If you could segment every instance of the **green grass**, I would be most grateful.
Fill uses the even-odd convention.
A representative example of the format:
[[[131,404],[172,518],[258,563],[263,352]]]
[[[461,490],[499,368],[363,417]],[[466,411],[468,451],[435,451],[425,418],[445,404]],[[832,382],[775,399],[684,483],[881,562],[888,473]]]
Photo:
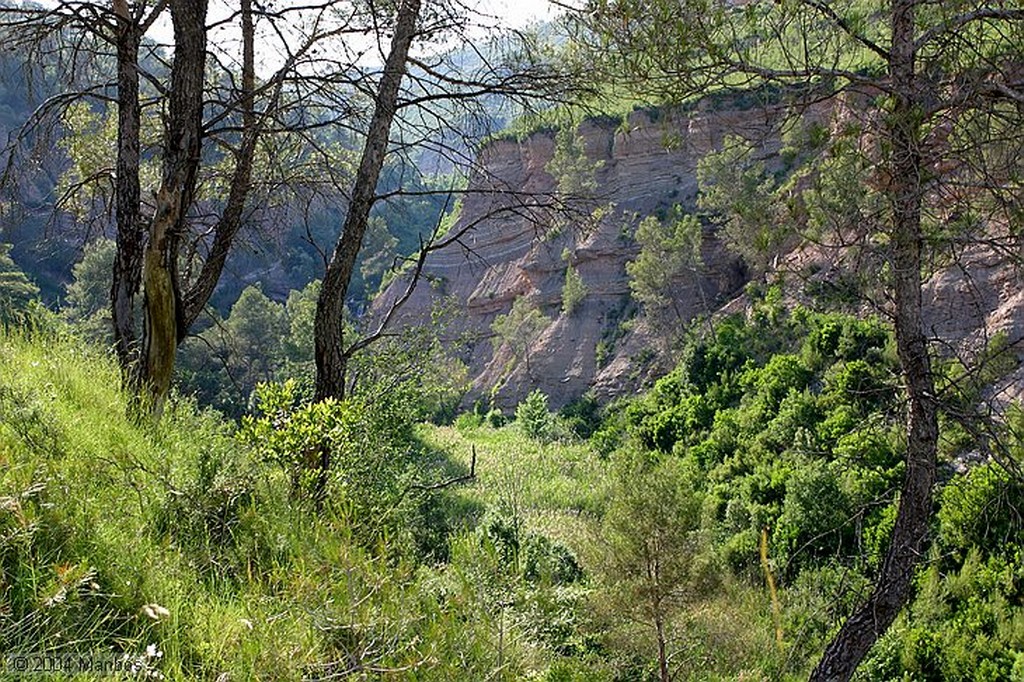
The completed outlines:
[[[159,669],[170,677],[201,677],[225,666],[227,653],[243,668],[262,652],[275,651],[282,632],[297,627],[293,615],[270,620],[280,596],[269,599],[258,580],[242,589],[232,589],[203,554],[206,538],[157,531],[157,521],[172,500],[194,493],[195,465],[204,458],[229,458],[235,447],[229,428],[215,415],[199,412],[190,403],[175,403],[160,425],[140,425],[127,418],[127,402],[119,390],[119,370],[106,358],[82,347],[72,338],[29,339],[10,334],[0,344],[0,450],[4,466],[0,494],[5,501],[0,544],[5,582],[0,630],[5,649],[35,651],[82,651],[138,655],[153,643],[163,652]],[[169,614],[157,622],[142,612],[148,604],[159,604]],[[283,678],[303,657],[281,659]],[[243,618],[262,624],[259,630],[245,628]],[[187,524],[188,519],[177,518],[170,522]]]
[[[138,424],[127,418],[127,401],[118,388],[119,374],[112,361],[69,338],[28,338],[12,333],[0,341],[0,651],[72,652],[138,657],[154,644],[162,657],[148,661],[169,679],[214,679],[226,672],[234,679],[293,679],[350,664],[416,669],[439,644],[427,636],[444,630],[449,612],[421,594],[410,562],[353,543],[343,513],[324,510],[318,515],[287,497],[288,483],[281,470],[253,461],[220,416],[198,410],[188,401],[173,401],[160,424]],[[155,604],[167,610],[158,621],[144,613]],[[388,636],[394,645],[375,649]]]
[[[619,449],[602,457],[588,442],[534,441],[518,423],[494,428],[469,414],[454,427],[417,425],[398,455],[415,466],[398,478],[412,484],[392,506],[399,523],[352,517],[374,486],[341,476],[350,488],[321,507],[293,497],[287,458],[261,458],[228,421],[185,400],[173,399],[159,424],[130,420],[114,362],[67,335],[0,335],[0,652],[68,652],[127,657],[173,680],[295,680],[336,675],[364,679],[533,681],[647,679],[653,671],[653,635],[649,624],[618,610],[607,548],[614,546],[604,517],[618,494],[628,494],[621,464],[632,457],[677,458],[642,450],[642,436],[662,423],[641,410],[619,425]],[[704,489],[694,576],[667,620],[681,680],[798,679],[807,673],[831,628],[867,586],[866,578],[828,557],[789,577],[777,564],[783,645],[776,645],[771,602],[745,519],[718,498],[771,482],[755,470],[709,477],[684,461]],[[938,533],[943,555],[922,579],[920,598],[868,664],[890,676],[939,664],[958,670],[980,665],[970,649],[916,650],[914,641],[974,641],[995,613],[1007,612],[991,649],[993,679],[1019,667],[1019,609],[1005,607],[1019,578],[1019,555],[977,554],[973,563],[953,559],[957,547],[986,546],[988,528],[1017,529],[1019,489],[990,471],[945,495]],[[650,410],[675,407],[670,380],[638,406]],[[414,490],[467,474],[475,453],[475,477],[429,494]],[[773,539],[769,557],[776,564],[785,558],[786,547]],[[379,454],[353,449],[353,463]],[[552,433],[568,433],[564,421],[554,420]],[[1005,490],[1002,508],[987,500]],[[775,385],[766,380],[745,386],[751,390]],[[729,569],[740,558],[746,570]]]
[[[463,430],[452,427],[420,426],[420,436],[434,447],[449,452],[453,461],[460,463],[464,471],[469,469],[474,448],[476,452],[476,480],[455,492],[465,501],[488,507],[502,505],[515,508],[522,516],[528,529],[555,539],[579,553],[590,539],[595,521],[602,514],[610,492],[609,467],[588,444],[544,443],[529,439],[513,423],[497,429],[484,425]]]
[[[419,436],[432,446],[452,452],[452,458],[468,469],[474,449],[476,453],[476,481],[459,489],[458,494],[478,504],[490,507],[512,504],[523,515],[527,532],[540,533],[571,548],[589,574],[596,568],[591,557],[600,534],[601,519],[614,493],[614,461],[600,457],[588,443],[542,442],[528,439],[514,423],[496,429],[487,425],[455,427],[420,426]],[[799,679],[806,671],[802,669],[805,652],[786,663],[786,656],[795,644],[787,642],[781,652],[776,648],[768,595],[761,585],[728,579],[706,593],[693,595],[674,617],[671,626],[679,635],[673,644],[679,651],[679,678],[708,680],[763,679]],[[623,624],[619,613],[603,614],[600,595],[593,593],[587,599],[594,601],[580,630],[600,639],[620,656],[649,657],[651,652],[650,632],[642,626]],[[612,679],[615,663],[605,667],[591,667],[582,679]]]

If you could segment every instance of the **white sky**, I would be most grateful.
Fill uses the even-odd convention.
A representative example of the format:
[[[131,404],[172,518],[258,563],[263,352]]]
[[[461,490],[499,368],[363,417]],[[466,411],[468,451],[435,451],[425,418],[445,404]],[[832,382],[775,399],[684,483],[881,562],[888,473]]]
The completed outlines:
[[[480,3],[480,8],[503,19],[508,26],[517,28],[541,20],[549,20],[555,17],[555,7],[547,0],[491,0]]]
[[[463,0],[463,6],[479,13],[473,21],[476,26],[470,30],[470,37],[477,35],[484,40],[508,28],[524,28],[536,23],[553,19],[559,14],[558,8],[547,0]],[[239,31],[235,23],[215,29],[208,37],[212,47],[220,47],[223,52],[238,54]],[[257,44],[258,71],[265,73],[273,71],[281,62],[280,49],[272,46],[278,41],[276,37],[269,37],[261,52],[259,40]],[[148,37],[164,44],[170,44],[172,40],[170,16],[166,12],[147,33]],[[230,14],[237,5],[231,0],[210,3],[210,19],[215,21]],[[371,50],[361,62],[367,64],[380,63],[383,56],[378,50]],[[301,0],[292,0],[297,6]]]

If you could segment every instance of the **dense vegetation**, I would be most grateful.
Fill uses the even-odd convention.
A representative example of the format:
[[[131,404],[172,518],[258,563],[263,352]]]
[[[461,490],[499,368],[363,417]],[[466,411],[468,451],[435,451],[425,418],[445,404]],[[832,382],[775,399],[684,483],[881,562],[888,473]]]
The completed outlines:
[[[29,331],[8,328],[0,347],[0,560],[3,573],[0,636],[5,651],[123,653],[139,668],[175,679],[296,679],[330,675],[408,679],[636,680],[658,678],[659,658],[676,679],[799,678],[868,583],[884,550],[901,468],[900,397],[890,334],[879,321],[785,308],[771,292],[745,315],[724,318],[686,343],[679,366],[643,396],[602,410],[586,399],[554,415],[539,391],[525,400],[507,426],[496,416],[466,412],[451,426],[430,426],[424,384],[382,375],[342,402],[303,403],[293,382],[263,385],[240,426],[180,398],[157,425],[130,422],[113,362],[39,310],[20,314]],[[914,602],[862,667],[862,679],[1009,680],[1024,672],[1021,482],[993,463],[955,475],[964,438],[951,421],[934,548],[917,578]],[[307,464],[326,446],[334,453],[329,475],[320,481]]]
[[[738,679],[993,680],[1024,679],[1024,493],[1021,407],[1003,404],[982,415],[991,386],[1017,369],[1017,354],[1004,333],[974,348],[940,347],[924,324],[926,278],[980,245],[1016,249],[1020,222],[1020,42],[1024,11],[960,3],[855,3],[838,13],[829,3],[592,2],[576,18],[577,35],[560,60],[594,57],[589,92],[617,115],[637,103],[668,101],[683,109],[766,105],[766,127],[723,138],[698,165],[696,202],[629,217],[597,199],[603,162],[591,162],[574,120],[584,100],[565,101],[570,78],[522,41],[522,72],[479,55],[480,83],[410,56],[414,40],[445,42],[418,0],[367,11],[346,29],[393,39],[383,70],[353,62],[330,75],[289,65],[256,88],[255,18],[292,29],[287,16],[241,2],[241,67],[206,59],[206,2],[172,0],[175,52],[141,42],[149,21],[127,13],[96,29],[70,3],[53,10],[0,2],[7,36],[29,25],[52,39],[20,43],[78,55],[88,36],[98,74],[118,72],[117,98],[67,104],[52,120],[55,146],[35,127],[9,151],[10,169],[33,144],[58,153],[36,180],[8,186],[4,234],[36,230],[52,191],[62,197],[54,225],[119,237],[90,239],[58,304],[56,286],[71,259],[43,268],[36,238],[0,248],[0,651],[113,657],[141,676],[176,679],[641,680]],[[558,306],[521,297],[490,321],[493,349],[508,359],[492,392],[464,412],[467,371],[444,305],[432,311],[430,328],[367,332],[364,306],[401,260],[458,223],[459,158],[492,121],[485,105],[524,91],[567,105],[521,121],[509,135],[557,122],[547,199],[566,210],[546,218],[546,239],[623,219],[621,243],[636,247],[623,308],[637,314],[674,368],[639,394],[602,406],[586,394],[554,415],[543,392],[529,392],[511,415],[496,408],[493,397],[551,324],[578,317],[590,293],[572,249],[563,250]],[[704,239],[719,236],[755,279],[725,315],[704,298]],[[837,243],[833,277],[794,286],[775,266],[804,237],[822,250]],[[239,227],[281,221],[285,256],[228,253]],[[3,61],[9,99],[0,111],[0,132],[30,112],[17,68]],[[278,194],[251,174],[295,171],[315,156],[304,181]],[[681,286],[697,290],[704,310],[698,325],[675,306]],[[256,150],[279,132],[281,164],[264,164]],[[617,312],[594,351],[600,357],[624,330]],[[12,255],[34,255],[33,282]],[[302,84],[279,110],[283,83]],[[43,74],[86,78],[55,64]],[[140,99],[138,67],[154,89]],[[176,389],[163,411],[176,359]],[[315,188],[332,175],[329,198]],[[243,274],[220,278],[226,262]]]

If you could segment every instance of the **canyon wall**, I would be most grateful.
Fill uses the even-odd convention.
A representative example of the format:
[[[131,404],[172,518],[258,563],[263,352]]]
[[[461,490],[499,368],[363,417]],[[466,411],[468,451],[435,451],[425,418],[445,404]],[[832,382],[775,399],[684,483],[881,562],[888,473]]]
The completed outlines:
[[[460,238],[428,256],[418,285],[398,317],[400,325],[430,322],[432,312],[443,302],[455,315],[451,333],[469,341],[460,347],[473,381],[465,403],[483,399],[507,411],[535,387],[544,391],[555,408],[589,392],[602,401],[633,393],[676,364],[665,340],[677,330],[655,329],[639,312],[630,290],[625,264],[637,258],[636,228],[643,216],[664,216],[676,204],[693,211],[697,194],[696,163],[727,136],[739,132],[757,143],[768,166],[777,166],[780,143],[770,124],[776,112],[764,107],[739,106],[722,97],[686,111],[645,110],[632,113],[625,122],[600,118],[583,122],[578,132],[586,152],[580,166],[592,175],[593,195],[585,201],[553,208],[547,205],[559,196],[559,181],[549,171],[557,142],[554,132],[537,132],[521,140],[502,139],[489,144],[480,152],[479,171],[471,178],[458,218],[448,233]],[[996,333],[1005,333],[1011,354],[1019,360],[1024,346],[1024,293],[1012,250],[992,246],[995,241],[964,247],[955,261],[935,264],[924,291],[927,331],[938,340],[943,353],[970,357]],[[741,261],[727,250],[712,228],[703,229],[701,276],[682,276],[672,284],[671,299],[679,330],[694,319],[747,308],[743,289],[750,276]],[[787,279],[786,298],[808,303],[803,291],[808,280],[830,286],[844,277],[842,270],[861,267],[850,263],[843,250],[804,245],[776,260],[773,271],[756,279]],[[547,318],[524,350],[497,341],[491,325],[522,297]],[[1002,400],[1024,398],[1024,368],[1005,374],[991,391]],[[563,308],[563,290],[568,266],[578,271],[586,293],[568,314]],[[379,315],[404,292],[409,280],[398,278],[373,304]],[[864,314],[885,314],[885,292],[865,305]],[[1013,234],[1012,226],[992,226],[993,233]],[[599,220],[589,215],[600,206]]]
[[[767,130],[765,110],[742,111],[720,106],[670,114],[657,110],[633,112],[626,121],[599,119],[583,122],[578,133],[587,157],[580,164],[597,188],[587,197],[561,197],[557,180],[548,170],[556,146],[554,132],[537,132],[521,140],[503,139],[488,144],[482,151],[458,218],[449,231],[462,237],[427,257],[420,282],[399,316],[402,323],[424,322],[438,303],[446,300],[456,311],[455,331],[471,339],[465,353],[473,383],[467,400],[493,397],[495,405],[508,409],[535,387],[546,392],[553,407],[562,405],[591,390],[602,401],[637,390],[648,375],[662,371],[672,363],[663,353],[663,339],[639,316],[631,294],[625,265],[639,254],[634,234],[639,221],[648,215],[664,216],[676,203],[692,210],[697,194],[696,163],[719,143],[727,130]],[[673,285],[672,297],[680,328],[698,315],[710,315],[721,302],[736,295],[747,279],[744,266],[709,229],[704,229],[701,276],[680,277]],[[524,352],[494,341],[492,326],[497,316],[509,313],[514,301],[522,296],[549,320]],[[570,313],[563,312],[563,288],[568,266],[578,271],[586,293]],[[404,290],[408,280],[398,279],[375,301],[375,311],[385,310]]]

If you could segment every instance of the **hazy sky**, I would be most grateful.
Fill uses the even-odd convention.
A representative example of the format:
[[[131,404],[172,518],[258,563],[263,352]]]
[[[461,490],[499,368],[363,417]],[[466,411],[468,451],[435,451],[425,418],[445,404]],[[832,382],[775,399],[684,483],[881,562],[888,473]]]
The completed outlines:
[[[492,0],[480,4],[481,9],[502,17],[509,25],[518,27],[535,21],[553,18],[555,8],[546,0]]]
[[[479,15],[472,21],[477,27],[470,30],[470,36],[489,37],[505,28],[521,28],[537,22],[554,19],[559,9],[547,0],[462,0],[463,6],[477,11]],[[231,56],[237,54],[239,38],[237,25],[231,23],[213,31],[209,37],[212,46],[218,46],[222,53]],[[281,63],[280,50],[274,47],[278,37],[268,35],[265,42],[258,46],[258,62],[257,69],[261,72],[271,71]],[[147,36],[167,45],[172,42],[172,33],[167,12],[151,29]],[[231,0],[224,2],[210,2],[210,18],[216,20],[233,12],[235,5]],[[369,64],[378,63],[384,58],[383,50],[388,46],[382,45],[376,50],[371,50],[360,62]]]

